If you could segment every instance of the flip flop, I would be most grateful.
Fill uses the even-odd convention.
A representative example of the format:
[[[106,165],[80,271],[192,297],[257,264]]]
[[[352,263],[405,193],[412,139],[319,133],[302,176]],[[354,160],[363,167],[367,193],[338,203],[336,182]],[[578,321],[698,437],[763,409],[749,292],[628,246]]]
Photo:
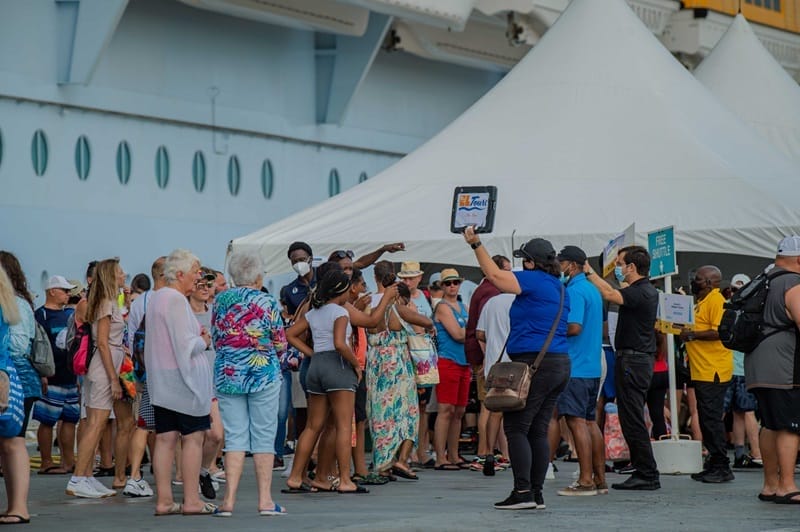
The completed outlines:
[[[274,508],[272,509],[259,510],[259,516],[273,516],[286,515],[287,513],[286,509],[282,507],[278,504],[274,502]]]
[[[399,467],[392,467],[391,472],[401,478],[411,480],[418,480],[419,478],[417,475],[407,471]]]
[[[220,511],[217,505],[209,503],[205,503],[201,510],[196,512],[182,512],[182,516],[205,515],[216,515]]]
[[[369,490],[368,489],[363,487],[364,486],[357,486],[356,490],[338,490],[336,491],[340,494],[368,494]]]
[[[158,512],[154,513],[155,516],[159,516],[180,515],[182,512],[182,505],[178,503],[173,503],[169,510],[165,512]]]
[[[40,475],[63,475],[71,473],[71,472],[64,469],[56,465],[52,465],[44,469],[40,468],[37,474]]]
[[[795,491],[782,496],[775,495],[774,503],[779,504],[800,504],[800,499],[793,498],[799,496],[800,496],[800,491]]]
[[[422,467],[426,469],[431,469],[435,468],[436,464],[435,460],[432,458],[422,464]]]
[[[303,494],[316,493],[319,491],[317,488],[310,485],[306,483],[302,483],[299,487],[291,487],[287,485],[287,488],[281,489],[281,493],[288,494]]]
[[[0,518],[12,518],[17,520],[15,521],[0,521],[0,526],[5,525],[30,524],[30,518],[25,518],[19,515],[13,514],[5,514],[0,516]]]
[[[768,502],[775,502],[777,495],[773,493],[774,494],[767,494],[759,493],[757,498],[761,501]]]
[[[449,463],[445,463],[434,467],[435,470],[440,471],[459,471],[463,469],[456,464]]]

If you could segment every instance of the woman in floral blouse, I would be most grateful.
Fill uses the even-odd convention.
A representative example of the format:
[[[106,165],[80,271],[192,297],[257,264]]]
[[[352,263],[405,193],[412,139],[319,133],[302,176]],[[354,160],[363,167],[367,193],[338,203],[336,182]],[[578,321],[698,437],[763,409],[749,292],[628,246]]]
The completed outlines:
[[[235,287],[218,294],[215,298],[212,321],[212,333],[216,353],[214,380],[225,433],[225,459],[227,486],[224,500],[219,510],[222,516],[232,515],[246,451],[253,453],[258,489],[258,512],[262,515],[278,515],[286,513],[284,508],[273,501],[270,494],[281,379],[279,360],[287,347],[279,305],[273,297],[260,291],[263,280],[263,262],[257,254],[246,252],[234,252],[230,258],[229,269]]]

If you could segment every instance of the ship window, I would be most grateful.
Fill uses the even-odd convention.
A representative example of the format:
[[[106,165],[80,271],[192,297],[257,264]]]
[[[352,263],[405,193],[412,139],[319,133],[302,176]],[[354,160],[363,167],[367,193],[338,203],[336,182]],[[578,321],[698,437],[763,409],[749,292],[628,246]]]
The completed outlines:
[[[195,190],[200,193],[204,190],[206,182],[206,165],[203,152],[199,150],[195,152],[193,160],[192,169],[193,182]]]
[[[44,132],[40,129],[34,133],[31,145],[31,154],[33,167],[37,176],[42,176],[46,171],[48,160],[48,150],[47,139]]]
[[[88,139],[85,135],[81,135],[76,142],[75,151],[75,166],[78,177],[81,181],[85,181],[88,177],[90,171],[91,161],[91,153]]]
[[[229,190],[232,196],[237,196],[240,190],[241,178],[241,173],[240,164],[237,156],[234,155],[229,158],[227,175],[228,173],[228,182]]]
[[[361,183],[362,183],[368,180],[368,176],[367,173],[362,171],[360,175],[359,176],[358,182]]]
[[[166,147],[162,145],[157,150],[155,161],[155,171],[158,188],[165,189],[168,185],[170,169],[169,164],[169,156]]]
[[[338,171],[335,167],[330,171],[329,176],[328,187],[329,197],[332,197],[340,193],[340,179]]]
[[[118,146],[116,154],[116,170],[119,180],[122,185],[126,185],[129,181],[131,172],[131,154],[129,144],[125,141],[121,141]]]
[[[266,159],[262,164],[261,173],[261,181],[262,193],[265,199],[271,199],[274,189],[274,173],[272,164],[270,160]]]

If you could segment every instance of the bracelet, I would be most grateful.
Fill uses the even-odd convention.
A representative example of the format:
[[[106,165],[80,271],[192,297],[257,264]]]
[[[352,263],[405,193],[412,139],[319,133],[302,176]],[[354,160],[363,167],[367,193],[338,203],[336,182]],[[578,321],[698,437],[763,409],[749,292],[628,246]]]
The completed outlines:
[[[470,245],[473,250],[475,250],[481,246],[483,242],[479,241],[478,242],[472,243]]]

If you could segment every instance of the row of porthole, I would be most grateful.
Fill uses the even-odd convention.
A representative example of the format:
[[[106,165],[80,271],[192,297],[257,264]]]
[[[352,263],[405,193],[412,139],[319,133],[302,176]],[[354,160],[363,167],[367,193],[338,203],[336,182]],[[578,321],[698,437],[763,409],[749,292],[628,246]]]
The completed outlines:
[[[47,168],[48,158],[48,147],[47,138],[40,128],[33,135],[31,146],[31,157],[34,170],[37,176],[43,176]],[[91,164],[91,152],[88,138],[82,134],[75,143],[75,166],[78,177],[82,181],[88,180]],[[129,182],[131,171],[131,150],[127,141],[120,141],[116,153],[116,173],[121,184],[125,185]],[[164,189],[168,186],[170,172],[169,155],[166,147],[162,145],[156,150],[155,165],[156,182],[160,189]],[[206,182],[206,169],[205,156],[199,149],[194,155],[192,165],[193,186],[197,192],[203,192]],[[237,196],[241,186],[241,165],[237,156],[233,154],[228,161],[227,173],[229,190],[232,196]],[[266,199],[271,199],[274,189],[274,171],[270,159],[264,159],[261,168],[261,183],[262,193]],[[329,172],[328,191],[330,197],[338,194],[341,188],[341,184],[338,170],[334,168]],[[361,172],[357,182],[362,183],[368,179],[366,172]],[[3,151],[3,139],[0,131],[0,163],[2,163]]]

